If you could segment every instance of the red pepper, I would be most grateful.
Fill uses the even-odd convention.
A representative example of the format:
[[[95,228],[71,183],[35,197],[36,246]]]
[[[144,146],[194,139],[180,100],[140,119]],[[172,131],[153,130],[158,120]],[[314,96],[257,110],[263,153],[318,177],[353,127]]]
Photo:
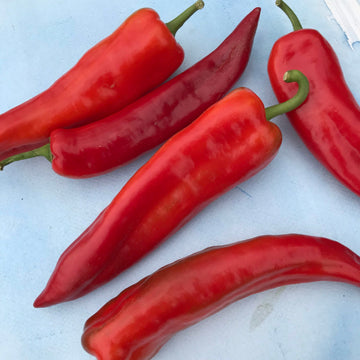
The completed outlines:
[[[192,325],[222,309],[233,302],[258,292],[285,285],[319,281],[332,281],[348,283],[360,287],[360,257],[342,244],[329,239],[295,234],[274,236],[262,236],[230,245],[213,247],[194,254],[164,267],[125,290],[105,305],[86,322],[82,339],[83,348],[101,360],[150,360],[168,340],[177,332]]]
[[[210,54],[187,70],[118,112],[108,117],[85,126],[72,129],[58,129],[51,132],[50,143],[40,148],[27,153],[17,155],[0,162],[0,167],[14,161],[41,155],[52,161],[52,168],[58,174],[74,178],[83,178],[102,174],[108,172],[160,144],[193,121],[206,109],[222,97],[234,84],[244,71],[249,59],[261,9],[257,8],[249,13],[221,45]]]
[[[296,89],[290,84],[281,83],[277,77],[286,69],[293,68],[299,69],[306,75],[310,84],[310,92],[308,98],[302,107],[287,114],[291,123],[309,150],[336,178],[356,194],[360,196],[360,108],[345,81],[339,61],[331,46],[318,31],[311,29],[303,29],[298,19],[289,7],[281,0],[276,4],[289,15],[295,31],[277,40],[272,49],[268,64],[268,71],[273,89],[279,101],[283,101],[291,97]]]
[[[59,128],[76,126],[94,121],[102,118],[121,109],[161,83],[173,73],[182,63],[184,56],[183,50],[176,41],[173,35],[188,17],[203,6],[203,1],[199,0],[179,16],[167,24],[160,21],[159,16],[154,10],[145,8],[137,11],[133,14],[112,34],[96,45],[85,54],[76,65],[53,84],[50,88],[28,101],[0,115],[0,160],[16,154],[34,149],[48,142],[48,138],[52,130]]]
[[[281,143],[281,133],[278,127],[266,119],[300,105],[308,93],[307,82],[301,73],[292,70],[287,81],[297,81],[300,85],[298,94],[289,102],[270,107],[266,112],[259,97],[251,91],[245,88],[236,89],[207,110],[194,122],[168,140],[145,165],[140,168],[86,231],[73,243],[62,254],[45,289],[35,301],[34,307],[42,307],[78,298],[112,279],[153,249],[178,229],[211,201],[239,183],[246,180],[264,168],[275,156]]]

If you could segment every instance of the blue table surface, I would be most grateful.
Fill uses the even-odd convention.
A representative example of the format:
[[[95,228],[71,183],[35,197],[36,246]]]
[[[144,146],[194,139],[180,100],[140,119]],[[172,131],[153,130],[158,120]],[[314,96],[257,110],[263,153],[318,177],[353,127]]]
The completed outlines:
[[[95,218],[139,167],[148,160],[152,152],[109,174],[86,180],[67,179],[55,174],[46,159],[38,158],[8,166],[0,176],[0,359],[20,360],[85,360],[94,358],[82,349],[80,341],[84,322],[105,303],[125,288],[158,268],[179,258],[209,246],[230,243],[264,234],[301,233],[327,237],[338,241],[360,254],[360,199],[342,185],[310,154],[283,115],[274,120],[282,130],[283,142],[278,156],[260,173],[212,203],[161,246],[107,285],[78,300],[43,309],[34,309],[32,303],[45,285],[60,254]],[[208,360],[237,359],[287,359],[318,360],[339,359],[360,360],[360,292],[358,288],[338,283],[321,282],[288,286],[260,293],[237,302],[211,317],[177,334],[156,355],[156,360],[204,359]],[[77,62],[84,52],[116,29],[125,18],[138,8],[149,7],[156,9],[164,21],[169,21],[192,1],[136,0],[132,1],[66,0],[18,0],[6,1],[2,0],[0,15],[0,114],[43,91]],[[176,36],[186,53],[180,72],[211,52],[255,6],[261,6],[262,12],[250,61],[244,74],[236,85],[250,87],[262,98],[265,106],[277,103],[267,76],[267,59],[274,41],[291,30],[290,22],[271,0],[263,1],[205,0],[206,6],[186,23]],[[350,47],[342,30],[332,17],[323,0],[306,0],[299,2],[288,0],[305,26],[318,29],[330,42],[338,55],[346,79],[358,102],[360,98],[359,42]]]

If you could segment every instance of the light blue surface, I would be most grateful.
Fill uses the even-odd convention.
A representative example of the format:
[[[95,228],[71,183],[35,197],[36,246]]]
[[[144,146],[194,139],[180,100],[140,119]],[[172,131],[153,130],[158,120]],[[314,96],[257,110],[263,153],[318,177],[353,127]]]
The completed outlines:
[[[275,120],[283,132],[283,144],[276,159],[259,174],[214,202],[155,251],[109,284],[79,300],[45,309],[33,309],[32,304],[45,285],[60,254],[92,221],[151,154],[142,157],[129,165],[101,177],[80,181],[63,178],[55,174],[45,159],[34,159],[8,166],[0,176],[0,360],[79,360],[94,359],[81,348],[80,338],[85,320],[121,290],[167,263],[208,246],[229,243],[263,234],[301,233],[328,237],[341,242],[360,254],[360,199],[335,180],[310,154],[299,139],[284,115]],[[234,304],[217,314],[178,334],[165,345],[155,358],[161,360],[205,359],[210,360],[248,359],[360,360],[360,289],[348,285],[332,283],[314,283],[276,289],[252,296]],[[133,11],[141,7],[154,7],[165,21],[171,19],[193,1],[136,0],[132,1],[66,0],[2,0],[0,14],[0,114],[45,89],[72,66],[85,51],[109,34]],[[255,6],[262,6],[262,12],[250,62],[245,73],[237,85],[250,87],[262,98],[266,107],[276,102],[269,83],[266,68],[267,58],[274,41],[292,29],[289,22],[271,0],[260,1],[205,0],[206,4],[176,35],[187,54],[180,72],[214,49]],[[288,1],[299,16],[304,26],[316,28],[330,41],[338,55],[348,83],[356,98],[360,102],[359,42],[351,49],[340,27],[332,20],[328,9],[322,0]]]

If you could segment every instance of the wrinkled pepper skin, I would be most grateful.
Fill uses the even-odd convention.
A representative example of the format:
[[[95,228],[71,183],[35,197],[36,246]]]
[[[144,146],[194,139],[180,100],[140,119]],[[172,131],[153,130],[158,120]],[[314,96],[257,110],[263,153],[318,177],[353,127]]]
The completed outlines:
[[[86,126],[73,129],[59,129],[52,132],[50,139],[53,171],[61,175],[76,178],[90,177],[106,173],[132,160],[143,153],[157,146],[193,121],[206,109],[226,94],[239,78],[245,69],[249,59],[260,13],[260,8],[256,8],[240,23],[229,37],[213,52],[187,70],[125,108],[119,112],[99,121]]]
[[[292,32],[279,39],[272,48],[268,63],[268,73],[272,87],[279,101],[283,101],[291,97],[297,88],[291,84],[281,83],[276,76],[283,73],[284,69],[295,68],[303,72],[310,82],[310,91],[307,101],[300,107],[286,115],[304,143],[310,151],[339,181],[356,194],[360,196],[360,108],[346,82],[338,58],[330,44],[318,31],[311,29],[301,29]]]
[[[166,25],[160,19],[158,14],[154,10],[145,8],[137,11],[125,20],[117,30],[85,53],[76,65],[55,82],[52,86],[40,94],[24,103],[0,115],[0,160],[22,152],[31,150],[47,143],[51,132],[56,129],[77,126],[103,118],[121,109],[158,85],[170,76],[182,63],[184,56],[184,52]]]
[[[165,143],[134,175],[92,224],[76,241],[69,246],[61,256],[45,289],[35,301],[34,306],[41,307],[75,299],[91,291],[112,279],[152,250],[178,229],[211,201],[239,183],[245,181],[265,167],[274,157],[278,151],[282,138],[279,128],[274,124],[266,120],[264,105],[258,96],[248,89],[241,88],[235,90],[208,109],[196,120]]]
[[[233,244],[209,248],[184,258],[164,267],[125,290],[105,305],[85,323],[82,344],[86,351],[96,356],[98,360],[147,360],[152,358],[159,350],[175,333],[192,325],[222,309],[233,302],[258,292],[285,285],[321,281],[332,281],[348,283],[360,287],[360,257],[343,245],[330,239],[294,234],[262,236]]]

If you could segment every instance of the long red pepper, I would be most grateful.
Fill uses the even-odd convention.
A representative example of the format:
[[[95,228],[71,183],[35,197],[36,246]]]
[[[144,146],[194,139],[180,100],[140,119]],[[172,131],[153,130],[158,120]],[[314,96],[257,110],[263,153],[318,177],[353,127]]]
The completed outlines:
[[[222,97],[234,84],[242,74],[245,69],[249,59],[260,13],[260,8],[254,8],[216,50],[187,70],[118,112],[108,117],[85,126],[72,129],[58,129],[53,131],[50,136],[50,143],[40,148],[27,153],[17,155],[0,162],[0,167],[15,161],[41,155],[52,161],[52,168],[58,174],[74,178],[83,178],[102,174],[108,172],[160,144],[193,121],[206,109]]]
[[[303,72],[308,78],[310,85],[310,92],[308,98],[302,107],[287,114],[291,123],[309,150],[336,178],[356,194],[360,196],[360,108],[345,81],[339,61],[331,46],[318,31],[311,29],[303,29],[297,17],[289,7],[283,1],[279,0],[277,4],[290,18],[294,28],[293,32],[279,39],[274,45],[268,63],[268,72],[273,89],[279,101],[283,101],[291,97],[296,90],[291,84],[285,84],[279,81],[278,77],[285,69],[296,68]]]
[[[184,51],[176,41],[174,35],[179,27],[198,9],[204,6],[203,1],[199,0],[174,20],[166,24],[161,21],[158,14],[154,10],[146,8],[138,10],[133,14],[112,34],[87,51],[77,64],[53,84],[50,88],[28,101],[0,115],[0,160],[16,154],[34,149],[48,142],[48,138],[52,130],[59,128],[76,126],[97,120],[121,109],[161,83],[173,73],[182,63],[184,56]]]
[[[146,164],[139,169],[113,200],[101,213],[88,229],[74,242],[62,254],[46,287],[35,301],[34,307],[42,307],[78,298],[112,279],[153,249],[178,229],[211,201],[239,183],[246,180],[264,168],[275,156],[281,144],[281,133],[278,127],[268,120],[301,104],[307,96],[308,88],[306,78],[296,70],[286,74],[286,81],[295,81],[299,83],[299,92],[288,102],[265,109],[259,97],[247,88],[240,88],[235,90],[207,110],[196,120],[165,143]]]
[[[342,244],[329,239],[295,234],[273,236],[262,236],[233,244],[209,248],[177,261],[164,267],[125,290],[105,305],[86,322],[82,339],[83,348],[101,360],[150,360],[174,334],[217,312],[233,302],[258,292],[285,285],[321,281],[332,281],[348,283],[360,287],[360,257]]]

